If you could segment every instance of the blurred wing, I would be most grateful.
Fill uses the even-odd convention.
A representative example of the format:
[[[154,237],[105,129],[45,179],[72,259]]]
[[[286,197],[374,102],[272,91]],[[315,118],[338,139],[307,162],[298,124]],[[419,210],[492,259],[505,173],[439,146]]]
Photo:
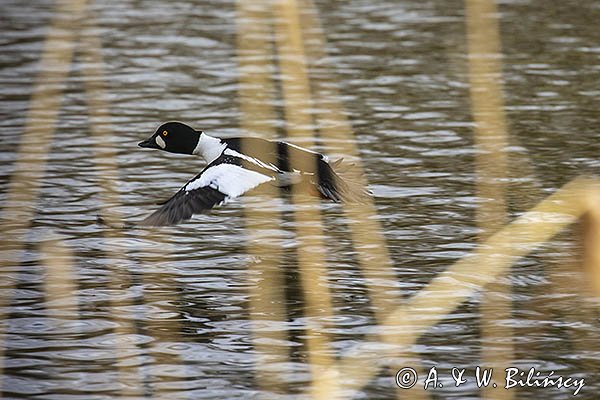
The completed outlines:
[[[216,206],[221,204],[227,199],[226,195],[211,187],[202,187],[197,189],[189,191],[182,189],[178,191],[175,195],[168,200],[157,210],[141,222],[140,225],[151,226],[158,226],[175,225],[182,221],[189,219],[195,214],[209,210]]]
[[[237,165],[238,160],[222,156],[205,168],[202,172],[189,182],[155,212],[141,222],[141,225],[154,226],[174,225],[190,218],[194,214],[205,212],[225,202],[229,199],[238,197],[262,183],[275,179],[272,177]]]

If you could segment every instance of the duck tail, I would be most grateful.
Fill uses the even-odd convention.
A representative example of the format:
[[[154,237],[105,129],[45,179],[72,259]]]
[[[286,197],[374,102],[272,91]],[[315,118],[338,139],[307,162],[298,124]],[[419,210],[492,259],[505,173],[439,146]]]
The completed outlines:
[[[358,175],[352,170],[355,165],[353,164],[344,163],[342,158],[330,163],[320,159],[318,170],[318,182],[314,183],[322,197],[338,202],[351,203],[359,203],[363,204],[369,200],[372,194],[361,182],[363,177]]]

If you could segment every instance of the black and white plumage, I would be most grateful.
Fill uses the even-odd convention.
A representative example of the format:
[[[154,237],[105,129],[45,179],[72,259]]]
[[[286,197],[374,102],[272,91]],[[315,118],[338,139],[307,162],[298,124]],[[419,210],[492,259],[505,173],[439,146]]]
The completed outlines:
[[[209,164],[173,196],[162,204],[160,208],[143,220],[141,224],[156,226],[173,225],[190,218],[193,214],[202,213],[230,199],[238,197],[262,184],[269,183],[279,187],[287,188],[297,184],[308,184],[322,197],[337,202],[353,200],[358,201],[368,195],[367,191],[359,185],[342,179],[333,169],[338,163],[329,164],[327,156],[284,142],[264,140],[259,138],[233,138],[221,139],[213,137],[179,122],[170,122],[160,126],[152,136],[139,144],[140,147],[155,148],[174,153],[201,155]]]

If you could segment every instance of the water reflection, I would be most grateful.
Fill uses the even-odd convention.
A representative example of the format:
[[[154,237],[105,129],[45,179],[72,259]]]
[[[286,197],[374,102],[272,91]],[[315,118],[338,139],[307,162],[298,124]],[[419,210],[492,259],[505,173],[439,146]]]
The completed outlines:
[[[449,310],[435,314],[424,289],[451,276],[450,266],[472,253],[483,227],[474,222],[484,198],[476,189],[474,124],[470,109],[464,5],[459,2],[399,2],[297,3],[307,72],[297,75],[306,94],[295,103],[283,94],[299,62],[291,55],[291,73],[282,68],[289,3],[205,2],[147,2],[89,5],[83,18],[71,9],[63,13],[51,3],[27,4],[4,2],[2,7],[0,119],[1,197],[5,235],[10,226],[18,247],[2,239],[3,396],[9,398],[108,398],[117,397],[230,398],[316,396],[334,389],[334,381],[310,368],[306,360],[352,372],[339,385],[358,397],[395,397],[391,369],[372,370],[373,359],[347,357],[367,341],[368,353],[393,368],[405,364],[445,370],[457,365],[470,368],[481,363],[481,348],[494,348],[496,342],[480,332],[479,297],[467,297],[455,312],[444,295],[437,300]],[[597,170],[595,63],[593,1],[573,6],[554,1],[540,5],[528,1],[503,3],[499,7],[509,142],[503,153],[510,160],[500,182],[507,186],[506,213],[509,221],[575,177]],[[135,151],[135,144],[164,120],[178,119],[226,136],[251,133],[268,137],[289,135],[291,114],[297,113],[298,144],[314,143],[333,156],[357,157],[376,197],[373,207],[356,209],[325,205],[308,232],[320,245],[319,275],[309,284],[298,256],[303,238],[293,199],[247,198],[176,228],[158,231],[112,230],[95,223],[97,215],[138,219],[148,213],[154,198],[168,195],[202,166],[198,160]],[[512,310],[504,318],[488,317],[514,330],[515,363],[587,378],[582,398],[597,391],[597,304],[588,293],[576,257],[575,233],[568,230],[536,252],[518,260],[504,282],[513,285],[513,293],[496,292]],[[475,385],[440,390],[436,395],[459,398],[480,396]],[[379,336],[382,321],[394,327],[412,323],[415,330]],[[42,54],[48,50],[61,55],[45,69]],[[60,245],[38,246],[51,235],[59,234]],[[564,398],[567,392],[545,390],[546,398]],[[533,389],[521,389],[514,396],[525,397],[541,393]],[[45,46],[54,26],[60,43]],[[71,266],[70,280],[52,266]],[[283,39],[277,39],[274,24],[284,24]],[[418,307],[404,313],[401,298]],[[398,310],[397,321],[385,320],[390,309]],[[320,27],[327,39],[326,52],[321,45]],[[307,387],[321,378],[321,390]],[[246,37],[237,32],[253,27]],[[482,260],[481,273],[491,266]],[[545,221],[528,219],[532,226]],[[313,104],[301,104],[309,95]]]

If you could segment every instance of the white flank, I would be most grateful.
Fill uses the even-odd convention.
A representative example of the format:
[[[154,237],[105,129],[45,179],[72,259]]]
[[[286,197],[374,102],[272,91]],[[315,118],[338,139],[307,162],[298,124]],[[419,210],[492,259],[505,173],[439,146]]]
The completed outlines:
[[[214,188],[226,195],[230,197],[237,197],[265,182],[273,180],[274,178],[259,173],[254,171],[248,170],[236,165],[228,164],[220,164],[209,168],[197,179],[187,184],[184,190],[189,191],[199,188],[209,186]]]
[[[156,136],[155,139],[156,144],[163,149],[167,148],[166,147],[166,144],[163,139],[159,136]]]
[[[224,154],[234,156],[245,160],[250,162],[263,168],[269,169],[275,172],[279,172],[279,170],[273,164],[267,163],[264,162],[260,160],[240,153],[236,151],[229,148],[227,148],[224,152]]]
[[[199,155],[205,159],[207,163],[210,163],[219,157],[227,145],[217,138],[209,136],[202,132],[193,153]]]

